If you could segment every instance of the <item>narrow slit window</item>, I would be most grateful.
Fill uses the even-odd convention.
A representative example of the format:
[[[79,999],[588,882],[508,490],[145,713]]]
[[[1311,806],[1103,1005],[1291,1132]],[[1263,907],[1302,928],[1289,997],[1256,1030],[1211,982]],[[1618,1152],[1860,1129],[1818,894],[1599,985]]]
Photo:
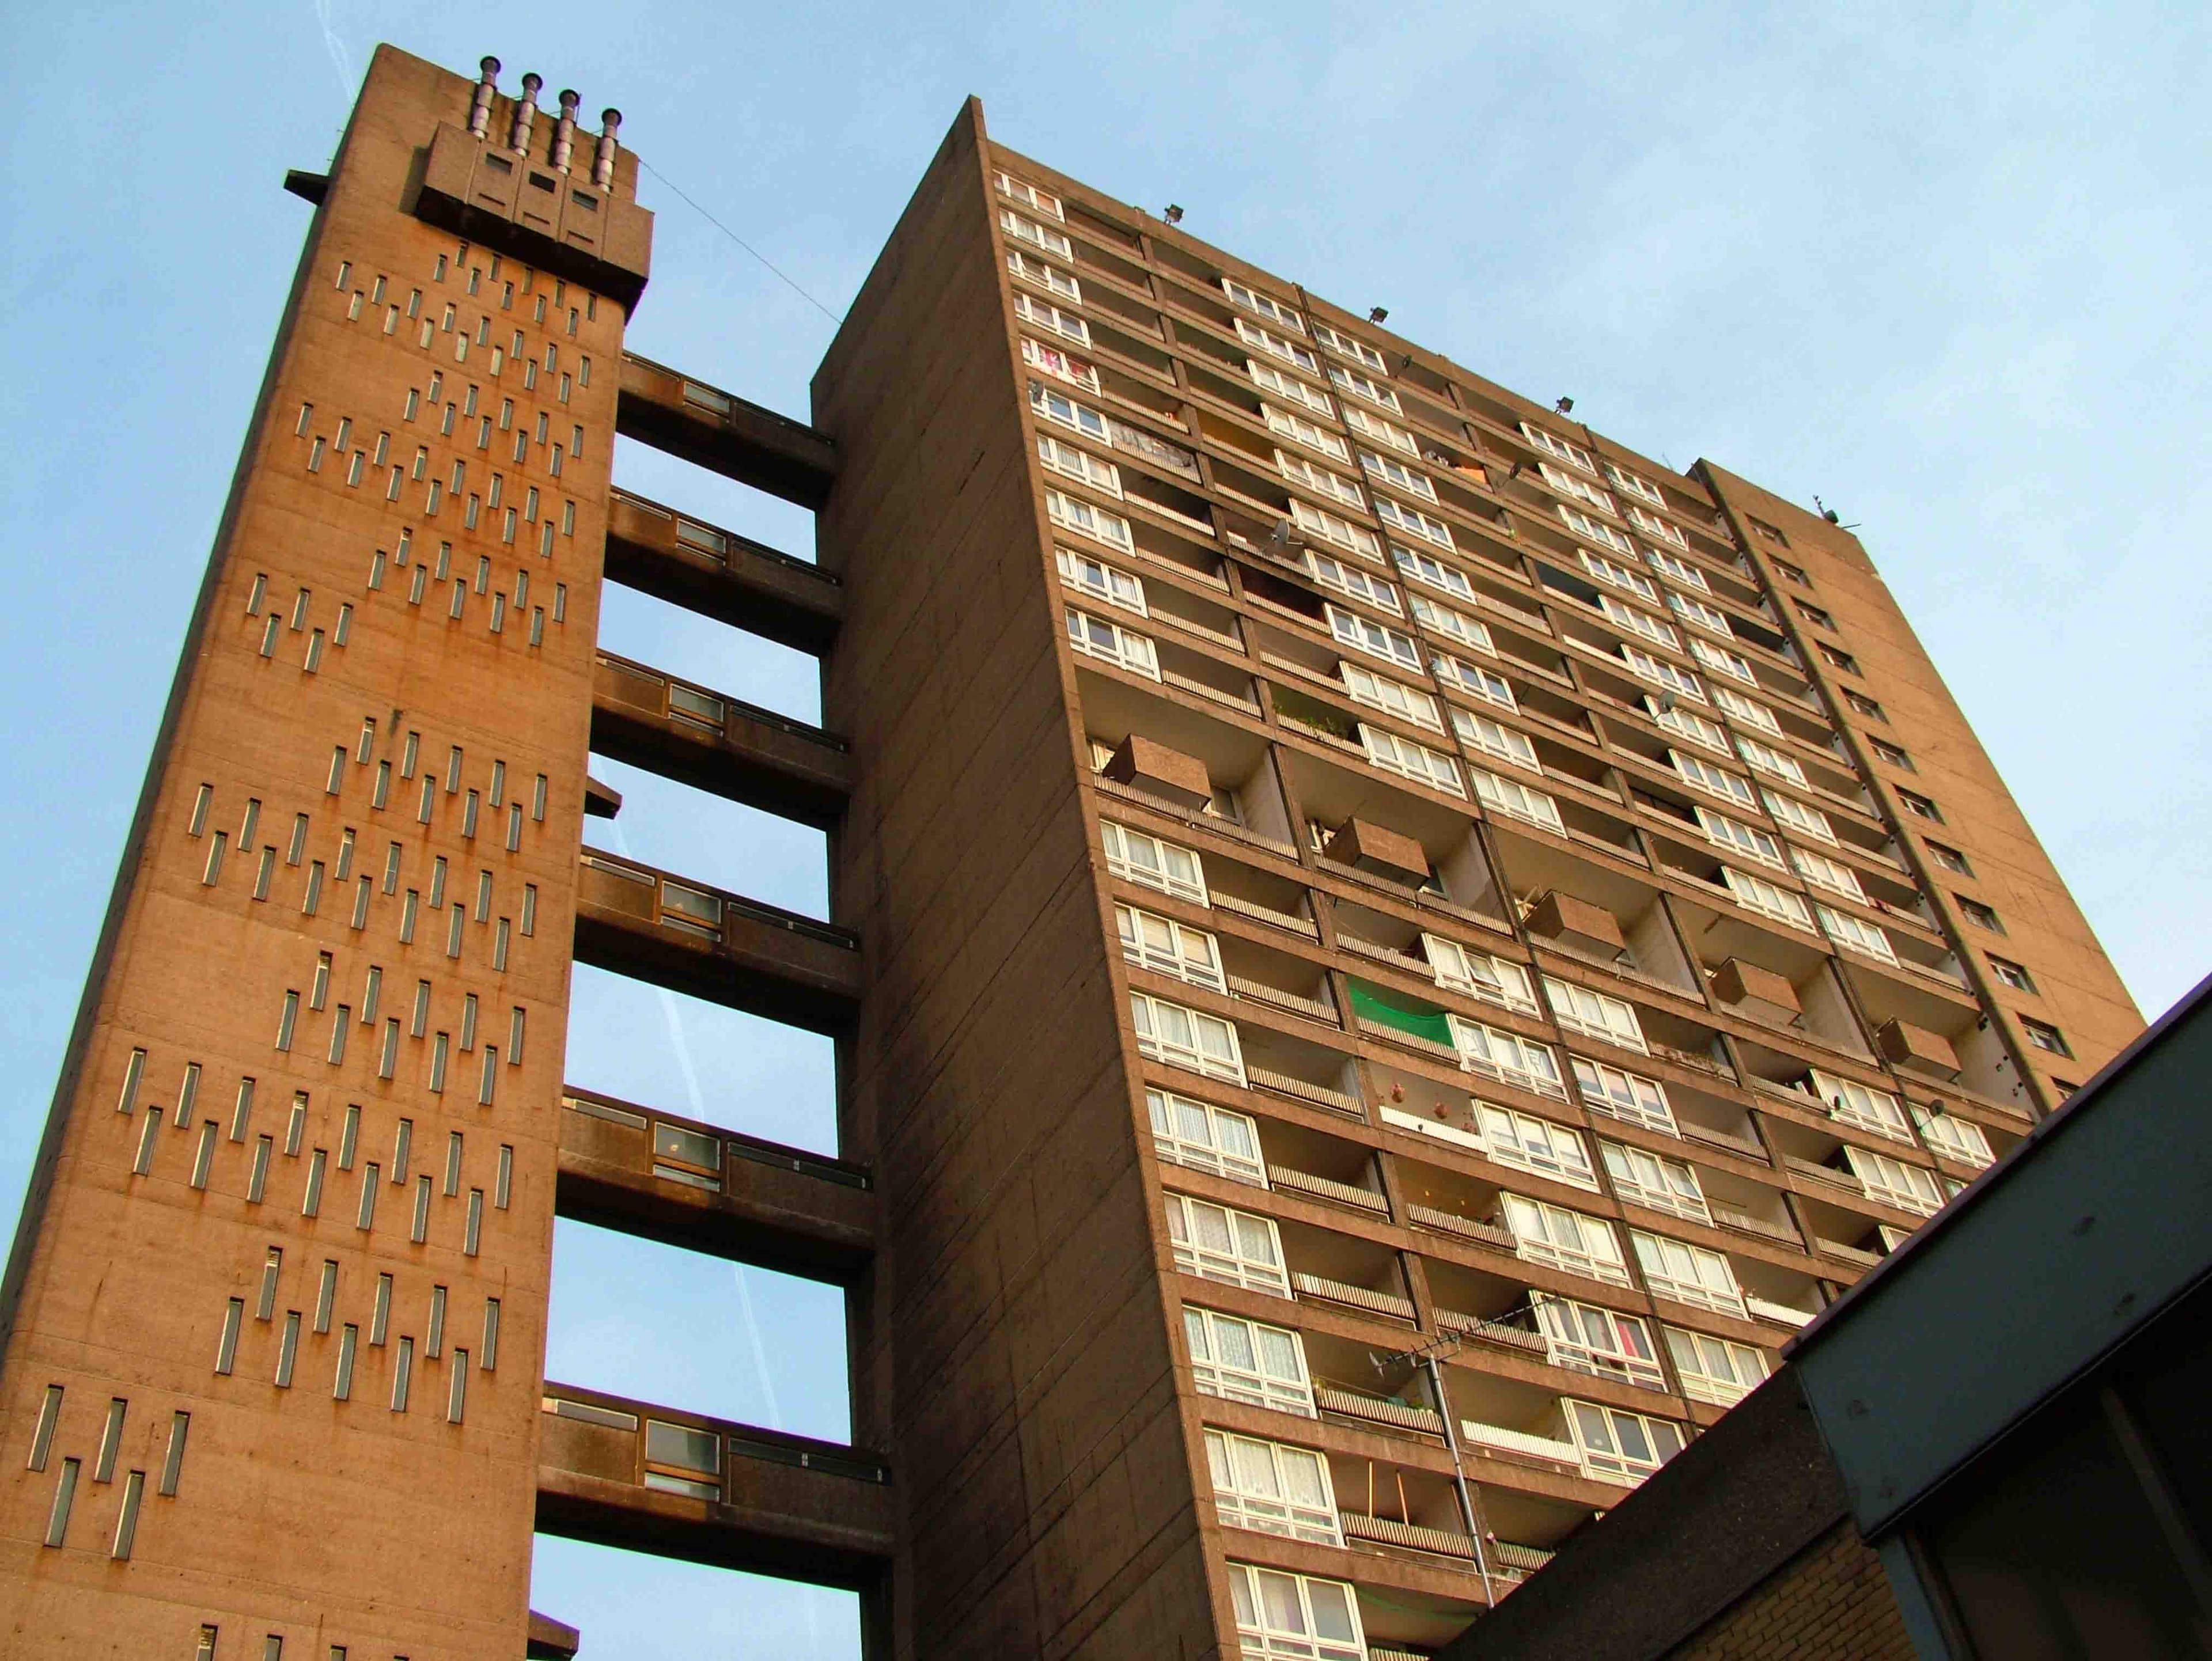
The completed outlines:
[[[65,1539],[82,1461],[73,1458],[65,1458],[63,1462],[43,1543],[46,1547],[59,1548]]]
[[[317,966],[312,979],[308,1006],[311,1010],[320,1010],[326,1003],[332,965],[332,955],[327,952],[319,953]]]
[[[464,1154],[464,1134],[458,1130],[449,1132],[444,1172],[443,1193],[450,1197],[459,1194]]]
[[[258,901],[265,901],[269,895],[276,860],[276,851],[272,845],[263,848],[258,860],[252,898]]]
[[[402,1117],[396,1127],[392,1179],[394,1185],[404,1184],[408,1179],[408,1168],[410,1160],[413,1119]]]
[[[521,1063],[526,1017],[523,1006],[514,1006],[511,1009],[507,1043],[508,1046],[507,1060],[508,1065],[518,1065]]]
[[[93,1478],[95,1482],[105,1483],[112,1482],[128,1410],[127,1398],[115,1397],[111,1399],[97,1452]]]
[[[218,1343],[218,1351],[214,1370],[217,1375],[228,1376],[234,1373],[237,1343],[245,1309],[245,1300],[234,1297],[228,1300]]]
[[[131,1556],[138,1517],[142,1503],[145,1472],[132,1469],[126,1476],[110,1555],[113,1561],[128,1561]]]
[[[320,1270],[313,1329],[317,1334],[325,1334],[329,1331],[333,1312],[337,1288],[338,1265],[335,1260],[325,1259]]]
[[[310,1099],[307,1092],[295,1090],[288,1121],[284,1152],[288,1157],[296,1157],[303,1147],[305,1129]]]
[[[338,1065],[343,1063],[352,1012],[349,1005],[337,1005],[327,1053],[327,1062],[332,1065]]]
[[[425,1359],[436,1359],[441,1355],[443,1348],[443,1335],[447,1300],[447,1288],[442,1285],[433,1285],[422,1351]]]
[[[495,1368],[501,1312],[500,1299],[488,1298],[485,1304],[483,1327],[478,1364],[483,1370],[490,1371]]]
[[[465,994],[459,1047],[465,1053],[475,1047],[477,1017],[479,1004],[476,993]]]
[[[34,1472],[43,1472],[46,1468],[59,1413],[65,1394],[64,1386],[51,1383],[46,1389],[36,1422],[27,1468]]]
[[[143,1124],[132,1167],[133,1174],[143,1175],[150,1174],[157,1136],[161,1122],[161,1111],[158,1104],[148,1106]]]
[[[327,775],[325,791],[328,795],[337,795],[340,792],[346,759],[346,752],[343,745],[334,748],[331,766]]]
[[[410,1389],[414,1346],[413,1338],[403,1336],[398,1341],[393,1372],[391,1410],[403,1414],[407,1410]]]
[[[417,1178],[415,1191],[413,1217],[410,1231],[410,1241],[419,1244],[426,1241],[432,1191],[432,1179],[426,1173]]]
[[[276,1047],[281,1053],[291,1050],[299,1008],[300,994],[296,990],[288,990],[284,995]]]
[[[327,1159],[326,1150],[319,1148],[313,1150],[307,1184],[302,1202],[302,1216],[313,1217],[319,1215]]]
[[[191,1421],[190,1412],[177,1410],[173,1412],[167,1444],[156,1493],[164,1497],[173,1497],[178,1494]]]
[[[379,1058],[378,1074],[380,1078],[389,1080],[394,1076],[400,1032],[400,1022],[395,1016],[386,1020]]]
[[[302,915],[313,916],[318,913],[325,871],[325,863],[319,861],[310,862],[308,877],[302,897]]]
[[[258,1297],[255,1319],[264,1321],[273,1318],[281,1276],[283,1256],[282,1247],[271,1246],[266,1249]]]
[[[373,1305],[369,1341],[372,1346],[381,1347],[386,1343],[389,1316],[394,1285],[394,1277],[390,1272],[379,1274],[377,1288]]]
[[[117,1106],[117,1112],[128,1113],[135,1110],[137,1093],[142,1082],[147,1052],[144,1049],[134,1047],[130,1053]]]
[[[366,1232],[373,1228],[377,1193],[380,1173],[379,1164],[372,1161],[363,1166],[360,1193],[357,1202],[356,1228]]]
[[[220,1127],[215,1119],[203,1121],[194,1157],[190,1185],[195,1190],[204,1190],[207,1187]]]
[[[464,1422],[469,1351],[457,1347],[453,1353],[453,1362],[449,1371],[449,1386],[447,1415],[448,1423],[459,1424]]]
[[[210,784],[204,783],[198,787],[188,827],[188,835],[196,839],[204,834],[212,802],[213,788]]]
[[[495,972],[503,972],[507,969],[511,931],[509,919],[502,916],[495,921],[493,966]]]
[[[219,881],[227,840],[227,834],[217,830],[210,838],[208,855],[204,863],[202,881],[204,886],[213,886]]]
[[[267,1175],[274,1145],[273,1137],[264,1134],[258,1137],[250,1173],[247,1198],[251,1203],[260,1203],[264,1198]]]
[[[469,1195],[465,1222],[464,1246],[465,1256],[478,1256],[483,1208],[483,1191],[480,1189],[471,1189]]]
[[[490,1106],[494,1102],[498,1054],[497,1046],[487,1045],[483,1051],[477,1100],[478,1106]]]
[[[512,1145],[502,1144],[500,1149],[496,1173],[494,1203],[496,1209],[505,1209],[509,1208],[513,1177],[514,1151]]]
[[[255,1081],[250,1077],[242,1077],[237,1092],[228,1135],[232,1142],[242,1142],[249,1125],[254,1094]]]
[[[296,1364],[301,1320],[300,1311],[287,1311],[284,1319],[274,1382],[277,1388],[290,1388]]]
[[[358,1327],[351,1323],[343,1326],[333,1383],[333,1397],[335,1400],[344,1401],[350,1398],[358,1337]]]
[[[526,937],[533,936],[538,893],[536,884],[526,884],[520,926],[520,932]]]
[[[310,825],[309,815],[304,813],[296,813],[286,853],[287,866],[296,867],[302,858]]]

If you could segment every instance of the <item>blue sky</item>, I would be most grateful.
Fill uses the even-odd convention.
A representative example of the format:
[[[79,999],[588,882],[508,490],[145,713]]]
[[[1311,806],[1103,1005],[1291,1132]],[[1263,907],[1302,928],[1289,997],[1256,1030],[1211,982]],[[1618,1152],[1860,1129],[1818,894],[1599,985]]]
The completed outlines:
[[[0,483],[20,600],[0,618],[9,959],[0,1048],[16,1100],[0,1121],[0,1195],[19,1194],[187,615],[309,211],[278,189],[286,166],[323,167],[369,51],[380,38],[465,71],[484,52],[627,112],[624,141],[835,311],[850,297],[964,94],[981,94],[994,136],[1132,202],[1186,205],[1186,227],[1349,306],[1388,305],[1393,327],[1531,397],[1574,396],[1578,418],[1680,467],[1702,454],[1802,502],[1818,492],[1860,532],[2148,1015],[2163,1009],[2207,968],[2212,864],[2204,855],[2212,615],[2197,554],[2207,518],[2208,20],[2203,5],[1736,7],[1471,7],[904,5],[219,4],[15,6],[1,81],[0,269],[10,328],[0,333]],[[845,1428],[837,1303],[819,1289],[562,1226],[550,1371],[577,1383],[678,1393],[687,1404],[835,1436]],[[816,1147],[831,1136],[826,1045],[580,973],[568,1070],[574,1081]],[[852,1600],[553,1543],[541,1549],[539,1605],[586,1628],[587,1655],[858,1654]],[[653,282],[630,335],[635,349],[799,415],[830,322],[649,176],[641,197],[659,214]],[[822,838],[628,773],[623,834],[636,854],[810,911],[823,906]],[[606,644],[801,717],[817,710],[810,662],[613,590]],[[630,447],[617,479],[805,555],[807,516]]]

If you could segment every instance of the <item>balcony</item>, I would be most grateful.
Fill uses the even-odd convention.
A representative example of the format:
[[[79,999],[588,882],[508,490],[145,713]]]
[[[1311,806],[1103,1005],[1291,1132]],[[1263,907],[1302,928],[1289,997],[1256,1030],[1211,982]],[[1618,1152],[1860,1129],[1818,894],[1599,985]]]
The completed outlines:
[[[858,1449],[715,1419],[563,1385],[547,1383],[542,1400],[536,1527],[541,1531],[616,1547],[827,1585],[859,1589],[876,1585],[893,1553],[896,1523],[889,1469],[879,1456]]]
[[[836,448],[825,433],[638,355],[624,353],[617,419],[617,432],[744,484],[762,489],[809,509],[819,509],[826,501],[837,471]]]
[[[591,740],[594,751],[756,808],[825,829],[838,824],[851,789],[851,759],[846,742],[820,730],[602,651],[596,655]]]
[[[842,620],[845,597],[836,576],[750,539],[687,517],[630,492],[612,492],[605,552],[605,576],[612,580],[799,651],[819,654],[829,651]]]
[[[713,1256],[846,1285],[863,1273],[875,1252],[876,1205],[870,1173],[862,1167],[668,1115],[572,1087],[561,1096],[556,1213]]]
[[[588,848],[581,852],[574,950],[578,961],[770,1018],[832,1034],[846,1030],[855,1014],[860,987],[859,940],[850,931],[722,890],[689,882],[653,867]]]

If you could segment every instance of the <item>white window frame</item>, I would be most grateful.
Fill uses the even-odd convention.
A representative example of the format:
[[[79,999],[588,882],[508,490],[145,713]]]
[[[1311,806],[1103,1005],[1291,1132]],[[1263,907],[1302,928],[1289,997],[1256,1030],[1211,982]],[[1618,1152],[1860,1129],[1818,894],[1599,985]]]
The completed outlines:
[[[1325,1457],[1316,1451],[1207,1427],[1203,1431],[1218,1519],[1220,1525],[1322,1545],[1343,1546],[1344,1541]]]
[[[1348,464],[1352,461],[1351,449],[1343,439],[1304,417],[1261,401],[1262,417],[1270,432],[1319,451],[1340,463]]]
[[[1038,433],[1036,439],[1039,458],[1048,469],[1119,499],[1122,497],[1123,490],[1118,467],[1048,433]]]
[[[1908,1118],[1896,1097],[1854,1081],[1811,1069],[1808,1073],[1813,1094],[1826,1109],[1830,1118],[1909,1145],[1914,1140]]]
[[[1852,868],[1826,856],[1789,844],[1789,852],[1794,868],[1804,881],[1863,905],[1870,903]]]
[[[1379,350],[1316,319],[1313,328],[1314,336],[1320,344],[1358,361],[1379,373],[1388,373],[1387,360]]]
[[[1784,736],[1778,718],[1767,706],[1744,697],[1732,689],[1717,685],[1714,689],[1717,706],[1725,712],[1772,737],[1778,737]]]
[[[1249,1088],[1237,1030],[1234,1022],[1133,990],[1131,997],[1139,1052],[1149,1058],[1243,1088]],[[1173,1029],[1179,1027],[1188,1028],[1188,1040]]]
[[[1455,706],[1451,710],[1454,731],[1462,742],[1498,761],[1541,774],[1544,770],[1530,740],[1519,731],[1504,727],[1485,715]]]
[[[1533,1015],[1540,1012],[1528,970],[1517,963],[1468,948],[1457,942],[1425,931],[1421,937],[1436,985]]]
[[[1530,789],[1518,781],[1495,775],[1484,769],[1470,767],[1468,770],[1477,798],[1486,809],[1565,835],[1565,827],[1556,799],[1546,793]]]
[[[1052,229],[1017,212],[1012,207],[1001,207],[999,221],[1002,231],[1016,239],[1072,261],[1073,258],[1073,242],[1063,233]]]
[[[1886,931],[1879,926],[1816,901],[1814,910],[1823,932],[1838,946],[1854,949],[1894,967],[1899,962],[1897,953]]]
[[[1273,1219],[1169,1191],[1163,1192],[1173,1259],[1177,1269],[1204,1279],[1286,1299],[1292,1295],[1277,1226]],[[1225,1246],[1200,1240],[1196,1219],[1209,1218],[1228,1242]],[[1270,1256],[1256,1256],[1253,1248],[1262,1242]]]
[[[1290,498],[1291,518],[1298,527],[1379,564],[1382,563],[1382,543],[1376,533],[1294,495]]]
[[[1618,511],[1611,494],[1595,484],[1579,478],[1547,462],[1540,462],[1540,476],[1558,492],[1607,514],[1615,514]]]
[[[1557,1268],[1611,1284],[1626,1286],[1632,1283],[1614,1228],[1611,1222],[1502,1190],[1499,1209],[1516,1242],[1516,1255],[1525,1261]]]
[[[1627,1002],[1547,974],[1542,980],[1555,1022],[1565,1030],[1577,1033],[1648,1055],[1649,1047],[1634,1007]]]
[[[1087,536],[1124,552],[1133,550],[1134,543],[1130,521],[1085,500],[1048,487],[1044,493],[1048,519],[1057,527],[1072,533]]]
[[[1520,431],[1527,440],[1535,448],[1595,476],[1598,470],[1590,454],[1581,447],[1523,421],[1518,423]]]
[[[1703,704],[1707,702],[1705,690],[1694,675],[1672,664],[1653,657],[1632,644],[1622,643],[1621,658],[1632,674],[1666,690]]]
[[[1115,908],[1124,960],[1133,965],[1225,994],[1229,991],[1217,939],[1208,932],[1122,901],[1115,901]]]
[[[1313,1388],[1299,1331],[1185,1303],[1183,1312],[1187,1346],[1191,1353],[1194,1382],[1198,1393],[1310,1418],[1318,1417]],[[1241,1330],[1243,1344],[1254,1359],[1251,1366],[1224,1358],[1224,1335]],[[1270,1347],[1295,1367],[1290,1377],[1269,1369],[1266,1363]]]
[[[1486,1155],[1496,1161],[1595,1192],[1602,1191],[1580,1132],[1574,1128],[1480,1099],[1474,1100]]]
[[[1109,874],[1206,906],[1211,905],[1200,855],[1194,851],[1109,820],[1101,820],[1102,840]]]
[[[1663,1324],[1661,1328],[1686,1395],[1691,1399],[1724,1408],[1733,1406],[1770,1375],[1771,1370],[1765,1351],[1735,1341]]]
[[[1608,620],[1653,643],[1674,651],[1680,651],[1680,638],[1671,626],[1645,612],[1625,603],[1610,593],[1601,592],[1597,597],[1600,609]]]
[[[1402,613],[1398,596],[1393,585],[1361,568],[1346,563],[1331,555],[1310,548],[1305,550],[1307,569],[1317,582],[1396,615]]]
[[[1563,1100],[1567,1099],[1556,1058],[1548,1046],[1449,1012],[1446,1016],[1463,1068],[1480,1076],[1508,1083],[1533,1093]]]
[[[1624,555],[1635,557],[1635,545],[1625,533],[1565,503],[1557,503],[1554,509],[1561,521],[1571,533]],[[1645,597],[1656,600],[1656,592]]]
[[[1020,339],[1023,360],[1027,366],[1095,394],[1103,390],[1096,367],[1059,349],[1023,335]]]
[[[1087,320],[1049,300],[1043,300],[1025,290],[1017,289],[1013,295],[1015,313],[1019,318],[1089,348],[1092,343]]]
[[[1693,1306],[1748,1318],[1741,1291],[1727,1256],[1712,1249],[1631,1228],[1630,1235],[1649,1289],[1655,1295]]]
[[[1393,715],[1440,735],[1444,730],[1437,701],[1426,693],[1377,675],[1348,660],[1340,660],[1339,670],[1349,696],[1355,701]]]
[[[1359,1618],[1356,1590],[1348,1583],[1231,1561],[1227,1562],[1242,1657],[1247,1661],[1368,1661],[1369,1653]],[[1276,1590],[1295,1594],[1298,1605],[1296,1627],[1276,1625],[1267,1612],[1269,1587],[1285,1583]],[[1324,1619],[1338,1618],[1349,1631],[1344,1634],[1323,1634],[1321,1630]],[[1328,1606],[1326,1616],[1316,1611],[1323,1602]]]
[[[1355,482],[1279,448],[1273,452],[1279,471],[1285,479],[1328,498],[1343,506],[1364,512],[1367,497]]]
[[[1806,776],[1795,759],[1759,741],[1738,734],[1735,739],[1735,747],[1742,760],[1753,768],[1785,781],[1801,789],[1809,788]]]
[[[1667,752],[1670,763],[1685,784],[1744,808],[1756,809],[1759,797],[1750,780],[1717,767],[1699,757],[1669,747]]]
[[[1831,846],[1840,846],[1832,826],[1824,813],[1762,786],[1759,794],[1767,809],[1778,822],[1790,828],[1811,836]]]
[[[1248,373],[1256,385],[1290,398],[1326,417],[1334,418],[1336,412],[1334,402],[1325,391],[1284,373],[1271,365],[1253,359],[1247,363]]]
[[[1695,565],[1662,549],[1646,548],[1644,551],[1647,560],[1654,568],[1703,594],[1710,595],[1711,591],[1708,579],[1703,570]]]
[[[1591,1111],[1679,1137],[1680,1132],[1662,1082],[1571,1052],[1570,1064],[1581,1100]]]
[[[1119,623],[1072,605],[1065,606],[1067,635],[1073,651],[1157,682],[1161,679],[1156,646],[1150,638],[1125,628]]]
[[[1404,506],[1386,496],[1377,495],[1375,499],[1375,511],[1378,518],[1388,525],[1447,549],[1456,552],[1456,545],[1449,525],[1414,508]]]
[[[1354,432],[1408,454],[1417,456],[1420,453],[1418,442],[1410,432],[1354,405],[1346,405],[1343,414],[1346,422]]]
[[[1978,1167],[1985,1167],[1994,1161],[1994,1155],[1984,1129],[1973,1122],[1957,1118],[1940,1109],[1912,1104],[1911,1113],[1927,1144],[1936,1153]]]
[[[1395,392],[1359,372],[1333,363],[1327,366],[1327,375],[1333,385],[1378,407],[1402,415],[1402,407]]]
[[[1438,653],[1431,657],[1432,669],[1439,676],[1469,694],[1504,710],[1517,712],[1517,703],[1510,684],[1498,674],[1485,667],[1470,664],[1450,654]]]
[[[1732,676],[1748,684],[1757,685],[1755,674],[1749,662],[1737,653],[1714,646],[1698,636],[1692,634],[1688,640],[1690,655],[1710,670]]]
[[[1408,549],[1397,543],[1390,543],[1390,555],[1398,569],[1409,579],[1417,580],[1472,605],[1480,603],[1469,579],[1462,573],[1421,550]],[[1481,649],[1494,653],[1486,626],[1474,623],[1485,644]],[[1448,627],[1444,632],[1456,633]]]
[[[1698,803],[1692,808],[1708,841],[1779,870],[1787,870],[1780,843],[1765,830],[1739,821]]]
[[[1110,430],[1106,415],[1056,391],[1034,380],[1029,384],[1031,408],[1041,416],[1101,441],[1111,443]]]
[[[1064,222],[1066,215],[1060,197],[1026,181],[1014,178],[1005,171],[995,173],[996,185],[1000,193],[1020,203]]]
[[[1144,617],[1149,615],[1142,579],[1090,554],[1055,543],[1055,564],[1062,579],[1086,595]]]
[[[1232,278],[1224,276],[1219,279],[1223,292],[1232,302],[1255,312],[1272,323],[1285,326],[1303,336],[1306,331],[1303,321],[1294,308]]]
[[[1665,594],[1669,608],[1688,625],[1703,628],[1724,639],[1733,639],[1733,633],[1727,614],[1705,602],[1669,588]]]
[[[1723,864],[1721,869],[1724,882],[1736,903],[1780,923],[1817,935],[1818,930],[1802,898],[1757,876]]]
[[[1947,1198],[1934,1171],[1896,1159],[1884,1153],[1848,1143],[1843,1146],[1847,1162],[1869,1200],[1927,1216],[1940,1209]]]
[[[1619,488],[1653,506],[1665,506],[1664,494],[1653,483],[1607,459],[1603,464],[1603,471],[1606,477]]]
[[[1019,248],[1009,247],[1006,252],[1008,270],[1018,280],[1030,282],[1079,304],[1083,300],[1079,281],[1072,274],[1062,270]]]
[[[1664,730],[1727,756],[1735,754],[1725,730],[1699,714],[1677,707],[1662,707],[1658,699],[1645,694],[1643,700],[1650,717]]]
[[[1632,592],[1650,603],[1659,603],[1659,591],[1656,585],[1638,572],[1578,547],[1576,551],[1579,561],[1588,574],[1601,583]]]
[[[1621,1200],[1710,1227],[1713,1220],[1694,1168],[1683,1160],[1661,1155],[1650,1150],[1600,1138],[1601,1153],[1617,1195]]]
[[[1338,606],[1324,603],[1324,614],[1333,636],[1339,643],[1419,673],[1422,661],[1419,646],[1411,635]]]
[[[1362,449],[1357,452],[1358,464],[1370,475],[1431,503],[1438,500],[1434,484],[1427,476],[1403,465],[1394,458],[1383,457],[1372,451]]]
[[[1638,529],[1686,551],[1689,546],[1685,533],[1673,524],[1633,503],[1626,507],[1626,517]]]
[[[1464,799],[1467,793],[1457,759],[1364,722],[1357,724],[1369,764],[1421,785]]]
[[[1146,1094],[1156,1153],[1168,1161],[1265,1189],[1269,1185],[1255,1123],[1251,1117],[1149,1084]],[[1242,1137],[1249,1153],[1226,1147],[1220,1131],[1224,1125],[1234,1126],[1234,1134]],[[1201,1126],[1207,1139],[1199,1142],[1187,1132]]]
[[[1547,1293],[1535,1293],[1531,1300],[1551,1363],[1571,1371],[1652,1390],[1665,1390],[1664,1376],[1649,1325],[1640,1317]]]
[[[1635,1488],[1680,1452],[1686,1442],[1680,1428],[1674,1422],[1570,1397],[1562,1399],[1562,1409],[1585,1475],[1594,1479]],[[1650,1452],[1646,1456],[1628,1452],[1627,1435],[1639,1436]],[[1597,1434],[1601,1429],[1607,1445],[1598,1445]]]
[[[1247,344],[1313,374],[1321,374],[1321,366],[1316,355],[1305,347],[1282,336],[1241,316],[1231,318],[1238,337]]]

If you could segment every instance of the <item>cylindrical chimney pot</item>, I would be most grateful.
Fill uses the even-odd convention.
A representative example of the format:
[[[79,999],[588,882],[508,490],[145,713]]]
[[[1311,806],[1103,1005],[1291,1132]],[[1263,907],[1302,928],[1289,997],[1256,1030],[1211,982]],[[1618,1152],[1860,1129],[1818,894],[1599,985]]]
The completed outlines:
[[[569,171],[577,108],[580,95],[573,89],[565,89],[558,94],[559,112],[551,152],[552,165],[557,172],[565,174]]]
[[[496,93],[496,78],[501,65],[496,57],[486,56],[480,62],[481,78],[474,91],[467,129],[473,136],[482,140],[487,134],[492,103]]]
[[[602,128],[597,141],[592,172],[593,184],[601,190],[611,190],[617,149],[617,132],[622,119],[621,112],[610,106],[602,112]]]
[[[543,82],[542,77],[532,72],[523,76],[523,96],[516,106],[510,139],[510,149],[526,154],[530,145],[532,127],[537,109],[536,99]]]

